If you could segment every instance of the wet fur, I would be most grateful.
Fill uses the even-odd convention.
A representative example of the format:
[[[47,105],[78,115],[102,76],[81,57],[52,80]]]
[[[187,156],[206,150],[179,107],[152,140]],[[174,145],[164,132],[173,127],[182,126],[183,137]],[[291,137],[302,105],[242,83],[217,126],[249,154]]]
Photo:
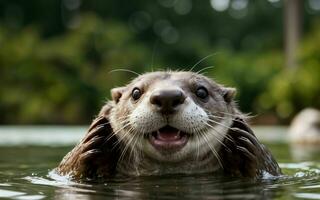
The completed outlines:
[[[149,168],[148,163],[141,163],[132,161],[133,157],[121,155],[126,146],[125,141],[119,140],[110,124],[110,116],[114,117],[118,119],[130,113],[127,107],[123,105],[125,101],[119,103],[117,99],[129,99],[129,96],[121,96],[121,94],[115,92],[112,94],[120,96],[113,96],[114,101],[108,102],[101,110],[97,118],[92,123],[86,135],[72,151],[68,153],[58,167],[57,170],[61,175],[69,175],[75,179],[86,179],[107,178],[115,175],[120,171],[132,171],[132,175],[140,175],[132,170],[138,169]],[[235,102],[231,101],[226,103],[229,113],[233,118],[232,124],[222,142],[223,143],[217,153],[221,160],[219,169],[212,172],[232,176],[247,177],[256,178],[260,177],[266,172],[275,175],[281,174],[280,168],[267,148],[259,142],[245,121],[244,117],[236,108]],[[146,74],[137,78],[136,82],[140,81],[144,84],[151,84],[145,82],[157,79],[165,79],[167,75],[162,73],[159,74],[153,73],[151,77],[145,78]],[[212,84],[210,89],[216,92],[223,92],[219,85],[215,86]],[[199,80],[204,79],[211,84],[210,80],[202,76],[197,76]],[[211,105],[204,109],[208,110],[213,106],[218,109],[219,105]],[[115,112],[114,108],[117,106],[119,112]],[[114,119],[112,123],[117,123]],[[232,98],[225,97],[227,100]],[[203,162],[207,165],[211,164]],[[216,163],[211,165],[218,165]]]

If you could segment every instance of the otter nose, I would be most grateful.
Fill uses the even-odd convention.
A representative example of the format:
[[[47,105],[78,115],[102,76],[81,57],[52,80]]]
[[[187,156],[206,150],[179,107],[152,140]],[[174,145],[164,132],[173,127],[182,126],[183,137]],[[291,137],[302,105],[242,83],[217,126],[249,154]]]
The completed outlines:
[[[184,103],[186,97],[182,91],[178,90],[158,90],[160,91],[155,91],[150,97],[150,101],[158,110],[159,111],[165,114],[171,114],[176,111],[178,106]]]

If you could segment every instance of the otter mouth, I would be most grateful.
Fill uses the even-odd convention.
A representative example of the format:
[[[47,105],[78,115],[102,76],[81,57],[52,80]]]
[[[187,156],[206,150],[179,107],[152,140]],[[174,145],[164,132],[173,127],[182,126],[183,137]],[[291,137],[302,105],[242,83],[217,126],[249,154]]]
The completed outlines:
[[[165,126],[165,127],[158,129],[160,130],[155,131],[150,134],[149,139],[150,143],[158,150],[163,151],[176,151],[182,148],[187,143],[188,139],[188,134],[170,126]]]

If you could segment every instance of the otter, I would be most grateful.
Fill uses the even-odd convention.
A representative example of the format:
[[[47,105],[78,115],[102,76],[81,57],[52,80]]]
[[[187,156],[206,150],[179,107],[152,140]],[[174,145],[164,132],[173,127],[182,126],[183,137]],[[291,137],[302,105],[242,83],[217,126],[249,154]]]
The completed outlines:
[[[269,150],[257,140],[253,132],[247,124],[245,115],[240,112],[234,100],[236,89],[226,87],[201,74],[190,72],[159,71],[147,73],[139,76],[126,86],[112,89],[111,92],[112,100],[106,103],[92,123],[83,139],[65,156],[56,170],[60,175],[68,175],[76,180],[91,179],[107,179],[116,175],[133,176],[172,174],[183,174],[210,173],[220,175],[256,178],[262,177],[266,173],[276,176],[281,174],[281,170]]]

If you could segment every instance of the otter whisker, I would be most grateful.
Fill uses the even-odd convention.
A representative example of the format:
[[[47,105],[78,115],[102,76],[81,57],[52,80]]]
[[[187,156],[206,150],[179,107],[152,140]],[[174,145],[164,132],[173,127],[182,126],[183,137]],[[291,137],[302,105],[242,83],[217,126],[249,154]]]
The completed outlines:
[[[196,160],[198,160],[200,156],[200,140],[201,142],[200,138],[199,133],[200,135],[199,130],[197,127],[192,127],[192,132],[193,132],[196,139],[196,152],[197,150],[196,156]]]
[[[137,144],[134,145],[139,145],[137,148],[138,153],[137,154],[138,158],[141,158],[142,156],[142,150],[141,143],[138,143],[139,139],[141,141],[143,138],[146,132],[145,127],[142,131],[142,134],[139,134],[137,140]]]
[[[213,131],[220,136],[221,136],[225,139],[231,141],[229,142],[234,142],[234,140],[231,136],[227,134],[225,135],[221,133],[217,130],[210,124],[207,124],[208,127],[209,125],[210,129],[211,127]],[[225,143],[217,138],[217,141],[222,145],[227,148],[229,148],[224,144]]]
[[[136,155],[136,150],[137,152],[139,148],[136,148],[137,142],[142,139],[141,138],[140,134],[139,134],[135,132],[134,131],[133,136],[135,139],[133,143],[132,142],[132,146],[129,154],[129,160],[130,160],[132,156],[133,160],[136,160],[137,158],[138,157],[134,155]]]
[[[231,128],[230,127],[223,124],[219,122],[209,118],[208,121],[219,125],[224,127],[228,129],[233,129]]]
[[[197,137],[195,137],[196,139],[196,153],[197,151],[196,156],[196,160],[199,160],[200,154],[200,139],[198,133],[194,135]]]
[[[129,123],[125,125],[118,130],[114,132],[111,132],[109,136],[106,138],[104,144],[103,142],[103,146],[113,137],[114,137],[121,131],[130,125],[130,123]],[[119,144],[120,142],[121,144],[121,138],[118,138],[117,143],[116,141],[113,145],[112,150],[118,146]],[[124,121],[120,122],[122,124],[125,122],[122,122]]]
[[[127,142],[124,142],[124,147],[122,151],[120,156],[119,161],[123,160],[126,155],[128,155],[128,160],[133,162],[137,161],[140,156],[139,153],[140,155],[139,151],[138,153],[136,152],[140,149],[138,148],[136,148],[137,142],[141,140],[141,136],[145,133],[141,134],[137,132],[133,130],[135,129],[131,127],[119,140],[122,141],[126,140],[130,134],[129,140],[128,138]],[[130,148],[130,150],[129,154],[125,154],[129,151]]]
[[[138,76],[140,76],[142,75],[134,71],[128,69],[118,68],[120,69],[116,69],[109,71],[109,73],[118,72],[129,72]]]
[[[208,126],[214,131],[221,136],[225,137],[230,140],[231,139],[233,138],[229,138],[228,135],[223,135],[212,125],[206,122],[204,123]],[[210,122],[212,122],[216,124],[218,123],[216,121],[212,121],[213,119],[208,118],[209,123]]]
[[[215,155],[218,161],[220,166],[223,168],[223,164],[222,164],[220,155],[219,154],[215,149],[213,145],[212,147],[215,153]],[[207,137],[206,141],[208,141],[208,137],[207,136],[203,134],[206,139]]]
[[[229,127],[223,124],[218,122],[211,119],[207,119],[210,121],[217,124],[222,126],[228,129],[229,130],[237,130],[235,128]],[[248,131],[244,130],[241,130],[244,132],[250,134]]]
[[[193,131],[195,135],[198,140],[197,146],[198,150],[198,151],[196,159],[198,160],[200,156],[200,140],[201,142],[200,138],[204,138],[203,139],[207,145],[214,156],[217,160],[220,166],[223,168],[223,166],[221,162],[221,159],[218,153],[215,149],[210,143],[209,140],[205,134],[206,133],[205,130],[202,130],[198,128],[193,128]]]
[[[251,115],[251,113],[245,114],[241,113],[240,115],[240,113],[236,113],[234,114],[220,111],[216,111],[222,114],[231,116],[244,119],[248,118],[252,118],[256,116]]]
[[[134,133],[133,135],[132,133],[133,129],[131,129],[133,128],[129,129],[128,133],[127,131],[128,134],[126,134],[126,136],[122,137],[123,139],[127,137],[127,136],[129,134],[133,136],[127,141],[129,142],[124,143],[125,146],[120,155],[119,160],[119,161],[123,161],[122,160],[124,157],[126,153],[131,145],[132,142],[135,137]]]
[[[228,117],[224,117],[210,114],[207,115],[210,117],[221,119],[228,119]],[[245,122],[241,120],[236,119],[232,119],[232,121],[235,121],[240,123],[245,124]]]
[[[201,132],[200,133],[201,135],[210,149],[213,154],[217,159],[218,162],[222,169],[223,167],[221,160],[221,159],[218,153],[215,149],[210,143],[209,140],[206,135]]]
[[[193,69],[197,66],[202,62],[207,59],[217,54],[218,53],[213,53],[211,54],[210,54],[201,59],[192,66],[189,70],[190,72],[194,70]]]
[[[129,118],[130,115],[126,116],[128,115],[116,118],[118,120],[122,120],[126,118],[130,119]]]
[[[135,144],[134,146],[135,141],[140,137],[137,136],[133,133],[132,137],[129,142],[128,142],[126,146],[126,150],[122,152],[124,153],[123,154],[122,158],[123,157],[127,156],[129,163],[134,162],[135,154]]]
[[[214,111],[217,113],[224,114],[228,116],[236,117],[240,117],[244,115],[241,113],[242,114],[238,113],[229,113],[221,111]],[[201,108],[205,110],[207,114],[211,115],[215,115],[211,112],[213,111],[207,110],[209,109]]]
[[[198,136],[198,132],[196,135],[197,141],[197,149],[196,160],[198,160],[200,156],[200,142],[201,140],[199,134]]]
[[[133,124],[129,123],[127,124],[122,128],[118,130],[114,133],[111,135],[109,139],[114,136],[118,135],[118,136],[117,137],[118,140],[117,141],[114,145],[114,147],[115,147],[122,143],[127,136],[131,134],[130,132],[132,128],[129,129],[127,133],[126,131],[124,135],[119,134],[121,135],[119,135],[118,134],[119,133],[130,125],[131,125]]]
[[[108,125],[111,124],[111,121],[107,121],[109,122],[99,124],[98,126]],[[125,116],[117,118],[117,120],[121,120],[126,118],[129,116]],[[120,122],[121,124],[123,123],[121,122]],[[125,120],[124,119],[124,121],[125,121]]]
[[[127,136],[131,134],[131,130],[133,130],[132,126],[128,131],[129,132],[125,132],[123,135],[119,135],[118,138],[118,143],[119,143],[125,140]],[[126,128],[127,127],[132,124],[127,124]],[[116,135],[121,131],[119,131],[117,132],[116,133],[115,135]]]
[[[243,115],[242,118],[240,115],[236,115],[228,113],[226,113],[218,111],[218,112],[223,114],[227,116],[222,116],[216,115],[212,113],[210,113],[212,112],[206,109],[204,109],[206,112],[209,118],[211,117],[213,118],[224,119],[228,119],[229,117],[233,117],[231,118],[233,122],[234,121],[244,124],[247,124],[244,121],[240,120],[239,119],[239,118],[244,119]]]
[[[229,137],[231,136],[225,135],[224,135],[218,131],[211,125],[207,123],[205,124],[208,126],[214,131],[219,135],[217,136],[220,136],[227,139],[232,142],[233,142],[233,138]],[[227,146],[217,137],[216,136],[216,140],[223,146],[227,148]]]
[[[139,174],[139,165],[135,163],[139,163],[140,157],[140,152],[138,148],[136,146],[137,141],[141,140],[140,136],[136,136],[135,138],[136,138],[132,145],[129,155],[129,161],[132,160],[133,166],[136,172],[136,174]]]
[[[129,126],[133,124],[129,123],[125,124],[126,122],[126,120],[123,121],[119,123],[124,124],[121,128],[111,133],[110,136],[107,137],[107,141],[111,139],[111,138],[115,136],[120,132]]]
[[[141,158],[142,151],[141,151],[140,147],[137,147],[138,143],[139,145],[138,141],[141,141],[143,137],[144,133],[145,135],[145,130],[143,130],[142,133],[134,132],[135,141],[133,143],[131,147],[131,149],[129,155],[129,160],[133,159],[133,162],[138,163]],[[139,174],[138,165],[134,165],[137,167],[135,169],[137,174]]]
[[[215,66],[212,65],[210,66],[205,67],[195,73],[200,74],[201,74],[202,71],[205,71],[205,70],[214,68]],[[206,72],[204,72],[204,73],[205,73]]]

